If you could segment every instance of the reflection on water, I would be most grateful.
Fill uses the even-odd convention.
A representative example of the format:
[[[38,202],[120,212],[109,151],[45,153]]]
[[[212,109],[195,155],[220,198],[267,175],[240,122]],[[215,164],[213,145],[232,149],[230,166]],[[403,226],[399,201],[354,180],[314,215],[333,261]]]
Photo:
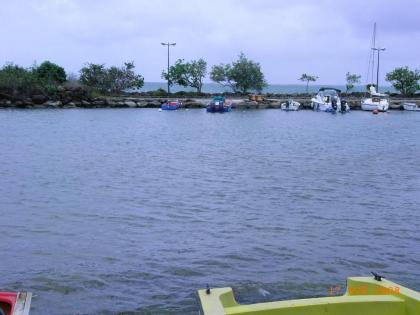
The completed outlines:
[[[376,115],[360,112],[341,115],[308,112],[286,113],[276,110],[251,111],[212,115],[202,110],[159,112],[154,109],[97,109],[93,110],[0,110],[0,173],[1,287],[12,290],[29,290],[35,293],[32,314],[67,314],[82,313],[87,314],[127,312],[134,314],[196,314],[198,307],[195,292],[209,283],[212,287],[233,286],[239,302],[246,303],[261,301],[327,295],[331,286],[345,286],[346,276],[366,275],[374,270],[401,284],[420,290],[420,233],[418,228],[420,199],[420,115],[398,112]]]

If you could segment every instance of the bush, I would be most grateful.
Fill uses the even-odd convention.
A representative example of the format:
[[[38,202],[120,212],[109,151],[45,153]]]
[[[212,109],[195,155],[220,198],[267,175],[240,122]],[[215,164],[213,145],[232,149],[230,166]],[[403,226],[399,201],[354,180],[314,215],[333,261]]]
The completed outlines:
[[[161,88],[160,88],[156,90],[151,92],[152,96],[157,97],[165,96],[167,95],[167,91]]]
[[[64,68],[61,67],[49,61],[45,61],[39,66],[33,69],[36,75],[40,82],[42,82],[44,86],[50,87],[52,86],[56,86],[65,82],[66,80],[66,74]]]
[[[66,75],[63,68],[55,64],[45,60],[40,66],[34,66],[30,68],[24,68],[9,62],[0,69],[0,92],[14,96],[24,97],[35,94],[56,95],[58,85],[66,81]]]
[[[15,96],[19,94],[27,95],[31,93],[35,89],[39,88],[37,78],[32,69],[26,69],[17,65],[11,63],[7,63],[0,71],[0,92],[2,93],[9,94]]]

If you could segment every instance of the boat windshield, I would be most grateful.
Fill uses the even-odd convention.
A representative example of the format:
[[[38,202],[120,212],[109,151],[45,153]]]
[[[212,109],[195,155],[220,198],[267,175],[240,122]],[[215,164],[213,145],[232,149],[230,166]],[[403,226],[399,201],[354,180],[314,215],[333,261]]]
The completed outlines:
[[[320,92],[319,91],[320,95],[325,96],[338,96],[338,94],[336,90],[325,90]]]

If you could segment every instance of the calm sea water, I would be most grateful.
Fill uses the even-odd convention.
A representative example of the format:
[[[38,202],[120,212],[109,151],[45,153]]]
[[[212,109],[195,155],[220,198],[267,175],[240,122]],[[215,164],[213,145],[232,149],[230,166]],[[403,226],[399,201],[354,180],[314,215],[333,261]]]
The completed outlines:
[[[336,115],[306,111],[291,113],[269,110],[208,114],[203,110],[159,112],[155,109],[76,109],[72,110],[0,110],[0,229],[1,233],[0,288],[10,290],[31,290],[34,294],[32,314],[196,314],[199,307],[195,291],[209,284],[214,287],[232,286],[240,303],[328,295],[329,286],[344,285],[346,276],[369,275],[370,271],[376,271],[403,285],[420,291],[420,114],[403,112],[375,115],[364,112]]]
[[[263,91],[263,93],[283,94],[292,93],[306,93],[306,84],[269,84]],[[205,83],[202,89],[204,93],[215,93],[232,92],[232,90],[219,84],[213,83]],[[145,82],[144,86],[138,91],[144,92],[153,91],[159,89],[167,90],[167,84],[164,82]],[[328,85],[310,84],[308,88],[308,92],[313,93],[318,92],[319,88],[324,87],[331,87],[346,91],[346,87],[343,85]],[[171,92],[188,91],[196,91],[192,88],[187,88],[180,86],[176,86],[171,87]],[[396,92],[391,86],[384,86],[380,87],[380,92]],[[366,90],[365,85],[359,85],[352,90],[355,92],[365,92]]]

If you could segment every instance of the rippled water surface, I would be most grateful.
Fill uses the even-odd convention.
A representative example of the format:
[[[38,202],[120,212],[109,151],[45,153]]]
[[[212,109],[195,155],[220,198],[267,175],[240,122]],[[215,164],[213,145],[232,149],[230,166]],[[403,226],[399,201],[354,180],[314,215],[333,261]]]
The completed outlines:
[[[368,275],[370,271],[376,271],[401,284],[420,291],[420,114],[402,112],[374,115],[364,112],[336,115],[306,111],[292,113],[270,110],[209,114],[202,110],[159,112],[155,109],[96,109],[92,110],[0,110],[0,234],[0,289],[29,290],[35,293],[31,314],[110,314],[121,312],[132,314],[197,314],[199,307],[195,291],[209,283],[212,287],[232,286],[240,303],[326,295],[331,285],[344,285],[346,276]]]

